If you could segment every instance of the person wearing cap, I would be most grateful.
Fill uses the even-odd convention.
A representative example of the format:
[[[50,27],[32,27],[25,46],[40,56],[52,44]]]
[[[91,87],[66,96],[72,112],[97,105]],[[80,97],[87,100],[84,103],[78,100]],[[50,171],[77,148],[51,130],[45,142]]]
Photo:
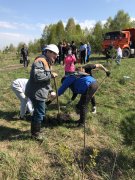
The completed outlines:
[[[33,62],[30,74],[30,77],[26,86],[25,93],[27,97],[29,97],[32,102],[34,109],[34,110],[31,123],[31,134],[32,138],[39,140],[42,139],[41,134],[40,136],[41,123],[45,117],[46,102],[49,94],[55,97],[56,93],[55,92],[54,93],[50,84],[51,78],[53,78],[57,77],[57,74],[51,71],[51,67],[53,63],[54,65],[55,59],[56,59],[59,52],[59,51],[58,47],[54,44],[49,44],[51,45],[47,45],[45,49],[44,55],[41,55],[35,58],[34,62]]]

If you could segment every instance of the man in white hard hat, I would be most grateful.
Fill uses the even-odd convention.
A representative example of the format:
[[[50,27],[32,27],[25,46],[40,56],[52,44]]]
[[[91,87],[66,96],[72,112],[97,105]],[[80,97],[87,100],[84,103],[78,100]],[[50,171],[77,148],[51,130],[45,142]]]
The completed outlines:
[[[51,86],[50,83],[51,78],[53,78],[57,77],[57,74],[53,72],[51,72],[51,66],[55,61],[59,52],[59,51],[58,47],[54,44],[49,44],[51,45],[47,45],[45,49],[44,55],[41,55],[35,58],[35,61],[33,62],[30,74],[30,77],[27,84],[25,91],[26,96],[29,97],[32,102],[34,109],[33,115],[31,123],[31,134],[32,138],[39,140],[41,139],[42,141],[42,138],[40,134],[41,124],[46,113],[45,111],[46,107],[46,103],[49,93],[51,97],[52,96],[55,97],[56,93],[54,92],[53,91]]]

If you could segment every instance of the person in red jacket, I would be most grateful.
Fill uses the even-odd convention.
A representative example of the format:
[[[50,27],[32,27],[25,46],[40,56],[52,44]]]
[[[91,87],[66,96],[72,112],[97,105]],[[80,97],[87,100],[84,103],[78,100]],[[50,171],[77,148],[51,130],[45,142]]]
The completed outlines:
[[[67,56],[64,58],[64,64],[65,68],[64,66],[65,71],[65,75],[69,75],[75,72],[75,66],[76,58],[74,54],[72,54],[72,49],[69,49],[68,52]]]

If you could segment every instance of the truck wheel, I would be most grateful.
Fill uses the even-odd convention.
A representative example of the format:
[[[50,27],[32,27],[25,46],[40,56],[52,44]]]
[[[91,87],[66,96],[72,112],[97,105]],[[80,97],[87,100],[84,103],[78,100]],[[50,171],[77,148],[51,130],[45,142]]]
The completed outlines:
[[[123,58],[129,58],[130,56],[130,50],[126,48],[124,49],[123,50]]]

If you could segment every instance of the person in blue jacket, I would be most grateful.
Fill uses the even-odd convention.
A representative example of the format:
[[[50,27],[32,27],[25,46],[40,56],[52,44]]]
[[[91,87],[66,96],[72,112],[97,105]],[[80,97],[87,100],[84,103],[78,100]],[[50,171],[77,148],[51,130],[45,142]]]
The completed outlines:
[[[58,96],[62,95],[68,88],[70,88],[74,95],[81,94],[80,99],[80,103],[79,109],[80,119],[77,121],[79,124],[80,125],[84,123],[86,119],[87,110],[88,104],[90,101],[92,97],[98,88],[97,80],[88,74],[84,72],[78,72],[72,75],[66,76],[62,78],[62,84],[60,88],[58,90]],[[72,101],[74,99],[73,97]]]

